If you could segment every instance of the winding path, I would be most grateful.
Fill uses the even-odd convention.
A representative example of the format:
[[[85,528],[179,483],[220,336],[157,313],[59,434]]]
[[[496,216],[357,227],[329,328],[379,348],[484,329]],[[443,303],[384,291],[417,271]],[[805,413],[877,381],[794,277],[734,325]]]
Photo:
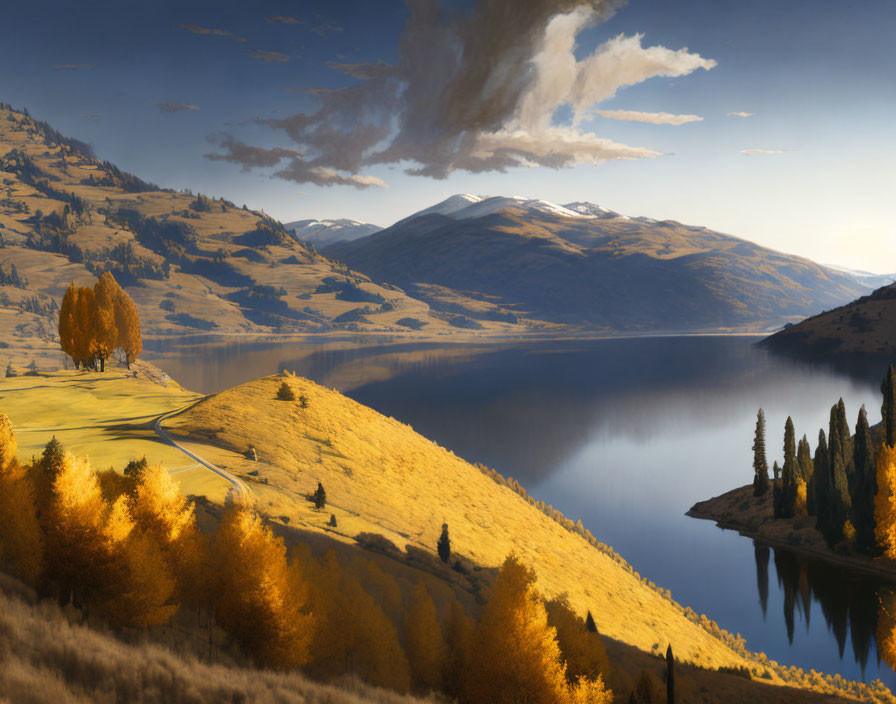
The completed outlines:
[[[183,408],[163,414],[155,419],[153,423],[153,429],[162,440],[185,454],[199,464],[227,480],[241,499],[246,500],[251,498],[252,492],[244,482],[234,475],[187,449],[172,438],[162,426],[162,421],[186,410],[193,406]]]

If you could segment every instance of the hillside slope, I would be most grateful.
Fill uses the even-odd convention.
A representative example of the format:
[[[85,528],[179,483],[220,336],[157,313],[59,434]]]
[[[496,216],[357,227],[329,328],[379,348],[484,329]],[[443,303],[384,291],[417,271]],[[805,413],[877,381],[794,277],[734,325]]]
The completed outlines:
[[[365,238],[331,245],[322,251],[378,281],[390,281],[437,306],[443,290],[452,290],[488,299],[521,316],[541,318],[575,326],[612,331],[651,332],[770,329],[871,291],[869,284],[859,276],[819,265],[806,259],[773,251],[728,235],[675,222],[626,217],[590,203],[572,203],[565,206],[519,198],[486,198],[461,194]]]
[[[65,288],[72,280],[83,286],[104,270],[111,270],[138,305],[145,334],[307,332],[349,331],[414,333],[417,328],[432,334],[456,332],[451,316],[434,313],[427,304],[388,284],[380,285],[319,254],[267,215],[230,202],[159,188],[94,157],[89,146],[59,134],[48,125],[0,103],[0,333],[8,345],[36,348],[50,346],[55,336],[56,312]],[[516,323],[499,322],[488,326],[495,333],[522,330]]]
[[[846,305],[825,312],[788,327],[765,339],[762,344],[775,351],[813,359],[836,359],[846,361],[890,361],[896,358],[896,283],[881,288]]]
[[[601,633],[647,652],[655,652],[668,642],[674,643],[677,658],[706,667],[744,667],[760,675],[768,669],[771,680],[824,688],[825,679],[791,671],[746,650],[741,639],[721,631],[715,623],[674,602],[668,592],[644,580],[610,548],[599,543],[582,528],[522,495],[517,485],[471,465],[413,431],[409,426],[384,416],[336,392],[302,378],[287,375],[265,377],[214,395],[167,421],[166,426],[199,453],[247,481],[261,509],[294,529],[320,531],[350,543],[363,533],[386,538],[362,541],[399,556],[406,545],[409,559],[427,561],[419,555],[433,555],[442,523],[449,525],[453,552],[481,567],[497,567],[512,551],[537,571],[540,590],[548,596],[566,593],[576,612],[592,611]],[[320,480],[327,490],[327,511],[317,512],[307,498]],[[298,400],[290,402],[274,399],[279,386],[284,380],[292,387]],[[257,462],[246,458],[248,448],[255,447]],[[328,525],[331,512],[336,517],[338,528]]]

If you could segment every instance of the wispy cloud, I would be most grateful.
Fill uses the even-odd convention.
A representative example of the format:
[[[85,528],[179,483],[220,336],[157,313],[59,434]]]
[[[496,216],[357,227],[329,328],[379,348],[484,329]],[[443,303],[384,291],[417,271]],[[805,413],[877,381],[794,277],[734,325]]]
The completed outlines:
[[[54,64],[52,69],[59,70],[71,70],[75,71],[80,70],[91,70],[95,69],[95,65],[83,63],[66,63],[64,64]]]
[[[731,112],[727,113],[727,117],[731,117],[748,118],[754,116],[756,113],[739,111],[737,112]]]
[[[343,31],[343,27],[334,24],[328,23],[318,25],[312,28],[311,31],[316,34],[322,37],[329,33],[335,32],[339,32]]]
[[[250,57],[267,63],[280,62],[289,62],[290,56],[286,54],[274,51],[252,50],[248,52]]]
[[[97,120],[102,118],[102,114],[83,114],[83,118],[90,120]]]
[[[626,110],[595,110],[593,114],[609,119],[624,121],[630,121],[654,124],[681,125],[686,123],[703,121],[702,117],[691,114],[673,114],[662,112],[657,113],[653,112],[645,112]]]
[[[164,101],[153,103],[159,108],[160,112],[169,113],[175,113],[183,111],[198,111],[199,107],[192,104],[184,104]]]
[[[197,35],[205,35],[218,36],[232,39],[238,42],[246,42],[245,38],[237,35],[227,30],[216,28],[210,28],[194,25],[183,24],[178,26],[178,29],[182,29]]]
[[[294,17],[278,15],[274,15],[267,18],[267,22],[270,23],[293,24],[294,25],[302,24],[305,22]]]
[[[612,37],[583,58],[577,55],[576,42],[581,31],[612,16],[623,0],[513,0],[480,0],[467,12],[448,11],[434,1],[412,2],[395,64],[334,64],[330,67],[356,80],[352,85],[336,89],[318,89],[313,93],[320,103],[318,111],[261,121],[290,139],[302,156],[289,157],[287,166],[272,175],[296,182],[362,187],[385,184],[364,172],[377,165],[402,165],[409,174],[442,179],[459,170],[475,173],[539,166],[562,168],[577,164],[656,157],[661,153],[648,148],[617,143],[581,127],[596,105],[613,97],[619,90],[656,77],[677,77],[716,67],[716,62],[688,50],[643,45],[641,35]],[[556,118],[566,112],[573,116],[558,125]],[[227,154],[234,162],[239,163],[238,154]]]
[[[796,151],[792,149],[773,149],[751,148],[740,150],[740,153],[747,156],[766,155],[773,155]]]

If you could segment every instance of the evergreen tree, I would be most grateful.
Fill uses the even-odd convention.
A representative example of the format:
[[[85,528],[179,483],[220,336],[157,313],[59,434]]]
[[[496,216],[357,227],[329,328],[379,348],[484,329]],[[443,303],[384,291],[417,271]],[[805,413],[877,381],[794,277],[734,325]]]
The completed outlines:
[[[778,509],[777,517],[793,517],[797,491],[797,461],[795,439],[795,433],[792,419],[788,417],[785,425],[784,444],[784,464],[782,472],[782,484],[780,505]]]
[[[757,415],[757,419],[753,446],[754,458],[753,462],[754,474],[754,496],[761,496],[768,492],[769,481],[765,442],[765,415],[763,409],[759,408]]]
[[[597,633],[598,631],[596,624],[590,611],[590,609],[587,613],[585,622],[586,628],[589,632],[593,633]]]
[[[675,704],[674,673],[674,659],[671,644],[667,646],[666,659],[667,670],[666,675],[667,697],[667,704]]]
[[[326,493],[324,488],[321,482],[318,482],[318,486],[313,495],[313,498],[316,509],[321,510],[326,507]]]
[[[831,512],[831,488],[829,454],[825,433],[822,428],[819,432],[819,438],[814,460],[814,474],[816,519],[816,527],[823,535],[827,535]]]
[[[885,434],[885,443],[892,447],[896,447],[896,368],[891,364],[881,385],[881,391],[883,395],[883,399],[881,411]]]
[[[451,547],[447,523],[443,523],[441,533],[437,546],[437,551],[440,558],[444,563],[448,563],[451,555]]]
[[[852,465],[852,453],[848,451],[850,440],[849,427],[845,420],[845,408],[841,398],[838,403],[831,408],[829,430],[829,457],[830,475],[829,498],[830,511],[825,538],[830,545],[836,545],[843,537],[843,527],[849,517],[851,507],[848,474]]]
[[[861,552],[869,554],[873,552],[875,542],[874,499],[877,492],[877,484],[874,449],[865,407],[861,407],[857,423],[853,447],[854,467],[855,467],[853,484],[850,488],[853,508],[853,521],[856,531],[856,547]]]

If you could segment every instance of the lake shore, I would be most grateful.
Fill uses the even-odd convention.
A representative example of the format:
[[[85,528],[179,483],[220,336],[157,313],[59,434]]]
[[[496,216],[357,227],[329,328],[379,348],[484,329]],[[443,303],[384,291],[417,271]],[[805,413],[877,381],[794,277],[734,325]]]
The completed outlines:
[[[838,552],[828,547],[821,534],[815,527],[815,516],[799,516],[789,519],[777,519],[773,517],[773,500],[771,490],[761,497],[753,496],[753,485],[746,485],[707,500],[695,503],[686,513],[688,517],[714,521],[719,528],[738,531],[742,535],[753,538],[772,547],[785,549],[802,556],[834,565],[854,573],[873,576],[896,584],[896,563],[875,559],[865,555]]]

